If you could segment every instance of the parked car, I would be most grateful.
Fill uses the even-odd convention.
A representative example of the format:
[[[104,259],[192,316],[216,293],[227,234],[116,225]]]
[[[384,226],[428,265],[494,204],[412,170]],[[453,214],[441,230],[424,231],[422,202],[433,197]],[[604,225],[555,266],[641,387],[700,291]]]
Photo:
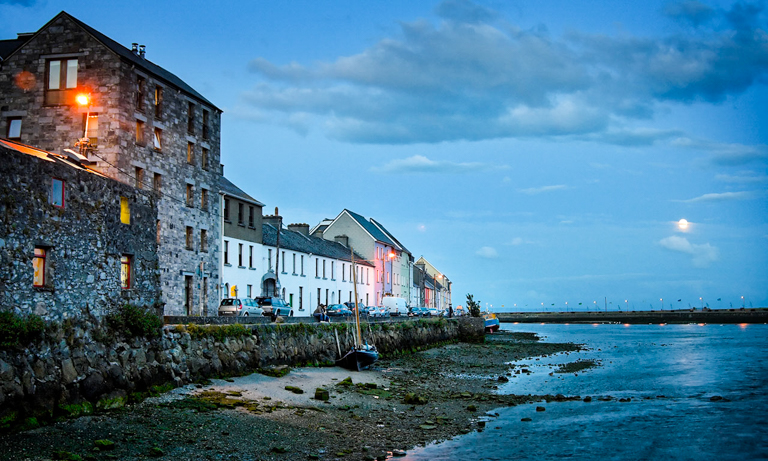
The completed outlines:
[[[368,311],[369,307],[366,307],[363,303],[359,302],[358,306],[360,309],[360,315],[364,315],[362,316],[368,315]],[[354,313],[355,307],[355,303],[353,302],[344,302],[343,304],[346,308],[350,310],[353,315]]]
[[[384,297],[382,303],[386,310],[389,316],[394,316],[407,315],[408,311],[405,299],[397,297],[392,296]]]
[[[429,307],[428,310],[431,316],[435,316],[439,315],[439,312],[437,308],[435,307]]]
[[[328,316],[335,317],[351,316],[354,312],[348,308],[348,307],[342,304],[331,304],[326,309],[326,313]]]
[[[413,307],[409,309],[408,314],[409,317],[422,317],[431,316],[430,312],[429,311],[426,307]]]
[[[279,316],[292,316],[293,312],[291,308],[282,298],[276,297],[258,297],[254,299],[258,305],[263,311],[262,315],[272,317],[273,319]]]
[[[223,316],[250,316],[254,315],[259,316],[263,314],[263,309],[260,308],[255,300],[250,298],[225,298],[220,303],[218,311],[218,315]]]

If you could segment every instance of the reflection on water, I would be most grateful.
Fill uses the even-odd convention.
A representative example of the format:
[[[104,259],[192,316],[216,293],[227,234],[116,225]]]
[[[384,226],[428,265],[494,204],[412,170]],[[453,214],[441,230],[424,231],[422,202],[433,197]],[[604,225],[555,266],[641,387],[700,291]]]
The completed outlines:
[[[768,325],[578,325],[502,324],[503,329],[536,332],[548,342],[573,342],[586,344],[588,351],[524,360],[513,365],[528,368],[532,373],[515,375],[498,392],[520,394],[562,394],[594,397],[591,403],[581,401],[526,405],[498,410],[500,416],[487,423],[485,431],[466,435],[444,443],[411,451],[404,460],[504,459],[740,459],[768,459]],[[579,359],[600,360],[601,366],[575,373],[549,375],[559,366]],[[535,412],[536,405],[546,407],[546,412]],[[610,401],[598,400],[610,396]],[[527,417],[533,421],[522,422]]]

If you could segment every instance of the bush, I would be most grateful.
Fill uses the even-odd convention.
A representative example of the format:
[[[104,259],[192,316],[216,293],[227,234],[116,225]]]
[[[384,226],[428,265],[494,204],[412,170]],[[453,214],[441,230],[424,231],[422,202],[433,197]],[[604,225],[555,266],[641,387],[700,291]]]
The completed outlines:
[[[5,311],[0,313],[0,348],[24,347],[42,335],[45,330],[45,323],[38,315],[31,315],[22,317],[14,313]]]
[[[122,334],[128,337],[156,337],[160,335],[163,324],[162,318],[147,308],[126,304],[117,311],[107,315],[106,319],[109,326],[117,333]]]

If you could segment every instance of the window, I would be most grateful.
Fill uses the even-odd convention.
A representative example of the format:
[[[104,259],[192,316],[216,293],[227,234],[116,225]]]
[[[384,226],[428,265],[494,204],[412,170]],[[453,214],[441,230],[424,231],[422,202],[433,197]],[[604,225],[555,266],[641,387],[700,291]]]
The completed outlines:
[[[268,270],[271,270],[272,268],[271,264],[272,258],[272,250],[270,249],[268,249]]]
[[[7,139],[20,139],[21,135],[22,118],[20,117],[7,118]]]
[[[230,203],[229,199],[224,198],[224,221],[226,222],[230,222]]]
[[[194,200],[193,185],[191,184],[186,184],[186,206],[189,207],[193,207],[193,198]]]
[[[154,127],[154,149],[158,151],[162,151],[162,129],[156,127],[155,129]]]
[[[300,261],[301,263],[301,275],[304,276],[304,255],[301,255]]]
[[[161,192],[162,180],[162,175],[158,173],[154,173],[153,182],[153,188],[155,192],[159,194]]]
[[[328,305],[329,291],[329,289],[326,289],[325,292],[325,304]]]
[[[282,273],[286,274],[285,269],[285,259],[286,261],[285,251],[282,251],[282,255],[281,259],[282,265]]]
[[[135,167],[135,187],[139,189],[143,189],[144,173],[144,169],[143,169],[139,167]]]
[[[161,241],[161,222],[158,218],[158,220],[156,220],[156,241],[159,245]]]
[[[207,230],[205,229],[201,229],[200,234],[200,248],[201,252],[207,252],[208,250],[207,235]]]
[[[335,278],[335,262],[333,261],[331,261],[331,279],[334,280]]]
[[[130,289],[132,286],[132,256],[124,254],[121,257],[121,270],[120,274],[121,280],[121,289]]]
[[[194,133],[194,105],[192,102],[188,102],[187,119],[187,130],[189,134],[193,135]]]
[[[130,224],[130,209],[129,205],[128,198],[124,197],[121,197],[120,200],[121,211],[120,215],[121,223],[126,224]]]
[[[346,281],[345,263],[342,263],[342,271],[341,269],[342,275],[342,281]]]
[[[186,249],[191,250],[193,249],[193,228],[190,226],[186,226]]]
[[[319,258],[316,258],[316,268],[315,273],[316,271],[315,277],[318,278],[319,278]]]
[[[239,267],[243,267],[243,244],[241,243],[237,245],[239,246],[238,253],[238,265]]]
[[[84,131],[92,146],[98,146],[98,137],[99,121],[98,114],[90,113],[88,114],[84,114]]]
[[[145,122],[140,120],[136,120],[136,144],[142,146],[146,145],[145,136]]]
[[[162,106],[163,92],[163,88],[157,85],[155,89],[154,100],[154,110],[155,118],[160,119],[162,118]]]
[[[327,261],[323,260],[322,269],[323,279],[327,278],[326,277],[326,262]]]
[[[253,206],[249,206],[249,213],[248,226],[251,228],[255,227],[254,226],[254,208]]]
[[[33,285],[36,287],[42,287],[46,286],[47,279],[46,275],[48,267],[47,259],[48,257],[48,249],[41,247],[34,247],[33,266],[34,273],[33,280]]]
[[[224,264],[229,264],[229,259],[228,255],[229,251],[229,242],[226,240],[224,240]]]
[[[63,59],[49,60],[47,64],[47,69],[48,75],[45,96],[45,105],[58,105],[73,104],[77,85],[78,59],[74,58],[72,59]]]
[[[65,183],[63,180],[52,178],[51,192],[50,199],[50,203],[55,206],[62,208],[64,208],[65,202]]]
[[[137,75],[136,86],[136,94],[135,92],[136,100],[135,102],[136,106],[136,110],[139,112],[143,112],[145,107],[146,85],[146,80],[144,77]]]
[[[187,163],[191,165],[195,164],[194,163],[194,145],[192,142],[188,142],[187,145]]]
[[[251,244],[249,247],[249,268],[253,268],[253,247]]]
[[[244,206],[242,203],[238,203],[238,225],[243,226],[244,226]]]
[[[292,255],[292,271],[293,275],[296,275],[296,255],[294,252]]]
[[[203,139],[207,140],[210,139],[209,126],[210,113],[209,111],[204,109],[203,112]]]
[[[317,304],[319,305],[321,302],[321,288],[317,288]]]
[[[201,190],[201,209],[206,210],[208,209],[208,190],[203,188]]]
[[[201,163],[202,168],[206,170],[208,169],[209,165],[208,166],[209,160],[209,150],[206,148],[202,148]]]
[[[246,294],[248,298],[251,298],[252,296],[252,285],[250,284],[247,285],[247,290]]]
[[[299,289],[299,310],[303,310],[303,287],[300,286]]]

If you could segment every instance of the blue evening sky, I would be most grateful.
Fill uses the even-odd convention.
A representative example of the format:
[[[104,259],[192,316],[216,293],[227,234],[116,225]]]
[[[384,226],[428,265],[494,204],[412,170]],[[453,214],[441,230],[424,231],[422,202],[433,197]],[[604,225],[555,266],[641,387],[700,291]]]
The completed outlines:
[[[222,159],[227,177],[266,205],[265,214],[278,207],[286,222],[314,223],[337,215],[344,207],[382,222],[417,258],[423,255],[454,282],[453,305],[463,304],[466,292],[495,309],[558,309],[602,306],[643,309],[695,306],[721,307],[768,304],[768,19],[765,2],[685,1],[616,2],[463,0],[429,1],[192,1],[134,2],[0,0],[0,39],[38,29],[62,9],[128,47],[133,41],[147,46],[147,58],[175,73],[222,109]],[[684,231],[676,224],[682,218],[691,223]]]

